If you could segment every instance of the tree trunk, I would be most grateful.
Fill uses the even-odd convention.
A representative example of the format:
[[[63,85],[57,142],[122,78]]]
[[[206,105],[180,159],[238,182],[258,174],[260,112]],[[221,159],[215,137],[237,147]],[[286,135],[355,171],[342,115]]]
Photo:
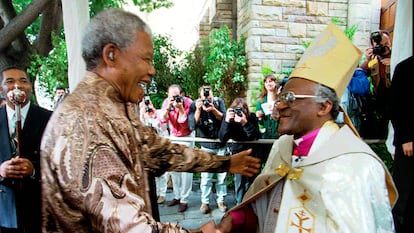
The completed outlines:
[[[59,33],[62,25],[63,20],[61,0],[52,0],[46,5],[45,9],[42,13],[42,19],[38,39],[34,45],[37,53],[43,56],[47,56],[52,49],[53,49],[52,40],[51,36],[52,32]]]
[[[27,62],[27,58],[30,52],[31,52],[31,48],[25,37],[24,30],[34,21],[35,21],[46,5],[50,0],[35,0],[30,3],[27,7],[20,15],[16,16],[11,0],[6,1],[2,0],[0,4],[0,9],[4,9],[2,10],[1,15],[4,26],[0,31],[0,53],[4,54],[0,58],[0,65],[11,63],[17,63],[23,65]]]

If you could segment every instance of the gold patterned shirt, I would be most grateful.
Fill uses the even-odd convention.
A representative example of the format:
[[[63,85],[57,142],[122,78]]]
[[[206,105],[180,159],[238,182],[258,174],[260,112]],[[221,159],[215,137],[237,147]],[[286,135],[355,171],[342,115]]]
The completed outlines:
[[[198,172],[202,171],[221,172],[228,170],[230,164],[229,157],[215,156],[206,152],[171,143],[168,139],[160,137],[150,128],[141,123],[136,112],[136,104],[124,102],[117,91],[106,81],[94,73],[88,72],[86,76],[53,114],[42,139],[41,152],[43,207],[43,232],[188,232],[176,224],[156,222],[152,217],[148,181],[148,173],[161,174],[166,171],[187,171]]]

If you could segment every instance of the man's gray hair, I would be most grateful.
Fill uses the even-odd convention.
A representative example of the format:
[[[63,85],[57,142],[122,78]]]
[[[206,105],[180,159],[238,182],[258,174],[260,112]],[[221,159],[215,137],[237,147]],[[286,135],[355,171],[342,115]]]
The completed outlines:
[[[331,116],[334,118],[332,119],[336,119],[340,111],[340,101],[336,94],[336,92],[332,89],[326,86],[319,83],[318,83],[314,93],[314,95],[318,97],[316,99],[315,97],[315,102],[319,103],[323,103],[329,100],[330,102],[331,100],[333,107],[332,105]]]
[[[126,49],[135,41],[137,31],[143,31],[151,35],[151,30],[147,24],[135,14],[118,9],[110,9],[99,12],[96,16],[92,18],[90,22],[85,29],[82,41],[82,56],[86,64],[87,70],[91,70],[97,67],[99,60],[102,56],[104,46],[110,43],[114,44],[121,49]]]

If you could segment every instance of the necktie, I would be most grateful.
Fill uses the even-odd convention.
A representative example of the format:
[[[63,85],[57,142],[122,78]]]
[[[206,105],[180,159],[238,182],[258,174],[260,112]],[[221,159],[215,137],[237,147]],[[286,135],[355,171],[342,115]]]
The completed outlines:
[[[18,145],[17,128],[17,124],[16,113],[14,113],[12,118],[13,126],[13,131],[10,138],[11,146],[12,157],[14,157],[18,155]]]

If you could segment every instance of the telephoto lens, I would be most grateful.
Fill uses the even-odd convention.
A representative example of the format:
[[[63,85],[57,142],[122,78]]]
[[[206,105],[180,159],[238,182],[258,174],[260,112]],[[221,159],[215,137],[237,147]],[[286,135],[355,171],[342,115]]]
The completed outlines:
[[[209,107],[210,105],[210,100],[208,98],[210,94],[210,88],[206,87],[204,88],[203,89],[203,94],[205,98],[203,101],[203,103],[205,107]]]

